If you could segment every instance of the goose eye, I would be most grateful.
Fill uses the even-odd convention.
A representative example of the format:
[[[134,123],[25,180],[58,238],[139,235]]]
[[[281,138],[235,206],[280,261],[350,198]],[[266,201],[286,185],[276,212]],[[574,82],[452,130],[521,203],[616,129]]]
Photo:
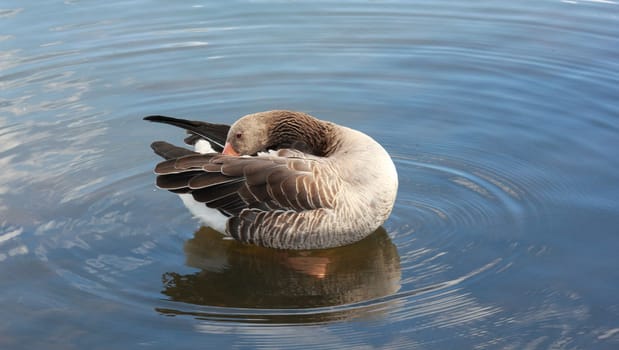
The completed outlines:
[[[235,137],[238,139],[240,139],[242,137],[242,133],[238,132],[240,133],[236,133]]]

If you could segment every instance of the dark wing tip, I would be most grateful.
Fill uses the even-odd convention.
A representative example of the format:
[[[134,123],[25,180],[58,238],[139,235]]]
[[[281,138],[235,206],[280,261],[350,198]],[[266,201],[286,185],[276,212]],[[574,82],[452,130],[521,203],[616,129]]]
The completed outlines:
[[[158,120],[164,116],[156,115],[151,115],[143,118],[143,120],[155,122],[160,121]]]
[[[150,144],[151,148],[156,151],[158,149],[162,146],[167,145],[168,143],[164,141],[155,141]]]
[[[190,121],[161,115],[150,115],[145,117],[144,116],[143,120],[154,122],[165,123],[172,124],[182,122],[186,123]]]
[[[143,118],[143,120],[172,125],[185,129],[191,134],[195,134],[211,143],[211,145],[215,151],[220,152],[223,150],[225,142],[230,126],[223,124],[216,124],[198,121],[187,120],[159,115],[151,115]],[[188,144],[195,144],[195,137],[188,140]]]

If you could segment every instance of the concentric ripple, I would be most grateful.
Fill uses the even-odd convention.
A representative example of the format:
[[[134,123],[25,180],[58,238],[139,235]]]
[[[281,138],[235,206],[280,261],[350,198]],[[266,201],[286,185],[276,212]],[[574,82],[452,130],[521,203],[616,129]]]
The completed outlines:
[[[514,2],[418,1],[342,2],[330,1],[142,2],[39,2],[9,0],[0,11],[0,274],[3,284],[0,303],[6,315],[0,322],[0,349],[196,348],[196,344],[225,348],[392,348],[616,348],[619,343],[616,271],[619,166],[616,87],[619,83],[616,1],[528,1]],[[229,123],[245,113],[278,108],[300,110],[369,133],[392,154],[399,173],[400,187],[394,212],[381,229],[355,245],[322,251],[292,252],[246,247],[199,226],[176,197],[154,187],[153,165],[158,161],[147,145],[157,139],[180,143],[184,135],[177,130],[143,123],[142,115],[161,114]]]

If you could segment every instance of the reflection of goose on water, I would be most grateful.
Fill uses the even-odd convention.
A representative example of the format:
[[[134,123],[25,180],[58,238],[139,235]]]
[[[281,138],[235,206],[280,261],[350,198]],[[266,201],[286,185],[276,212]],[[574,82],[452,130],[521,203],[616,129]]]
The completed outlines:
[[[210,228],[202,227],[184,246],[188,265],[202,270],[193,274],[183,275],[172,272],[163,275],[165,287],[163,293],[175,301],[204,305],[250,308],[300,308],[341,305],[378,298],[395,293],[400,288],[400,259],[396,248],[382,227],[366,238],[354,244],[332,249],[308,251],[293,251],[277,250],[241,244],[233,240],[227,240]]]
[[[191,135],[186,141],[195,146],[196,152],[161,141],[155,142],[151,145],[155,153],[167,159],[156,166],[157,186],[179,194],[187,207],[207,225],[227,234],[240,241],[267,247],[287,249],[320,249],[346,245],[361,240],[382,225],[389,215],[395,202],[398,180],[395,166],[386,150],[368,135],[346,127],[317,119],[305,113],[278,110],[251,114],[243,117],[231,126],[150,115],[146,120],[174,125],[186,129]]]

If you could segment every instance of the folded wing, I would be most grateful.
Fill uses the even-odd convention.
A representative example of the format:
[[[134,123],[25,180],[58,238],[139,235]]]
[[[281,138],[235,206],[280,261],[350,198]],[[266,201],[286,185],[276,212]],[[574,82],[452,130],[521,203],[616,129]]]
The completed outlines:
[[[227,216],[232,217],[228,222],[228,231],[235,238],[253,243],[262,238],[253,236],[257,232],[264,234],[287,231],[296,222],[301,221],[308,225],[308,214],[315,214],[317,221],[325,210],[334,208],[337,194],[340,184],[337,177],[329,176],[330,170],[328,163],[319,157],[307,156],[297,150],[280,150],[269,154],[251,157],[240,157],[217,154],[197,154],[193,152],[176,158],[172,158],[158,164],[155,169],[158,187],[177,192],[191,193],[195,200],[202,202],[209,207],[218,209]],[[154,143],[153,147],[157,153],[168,154],[181,151],[163,151],[155,149],[160,143]],[[300,216],[305,217],[299,221]]]

